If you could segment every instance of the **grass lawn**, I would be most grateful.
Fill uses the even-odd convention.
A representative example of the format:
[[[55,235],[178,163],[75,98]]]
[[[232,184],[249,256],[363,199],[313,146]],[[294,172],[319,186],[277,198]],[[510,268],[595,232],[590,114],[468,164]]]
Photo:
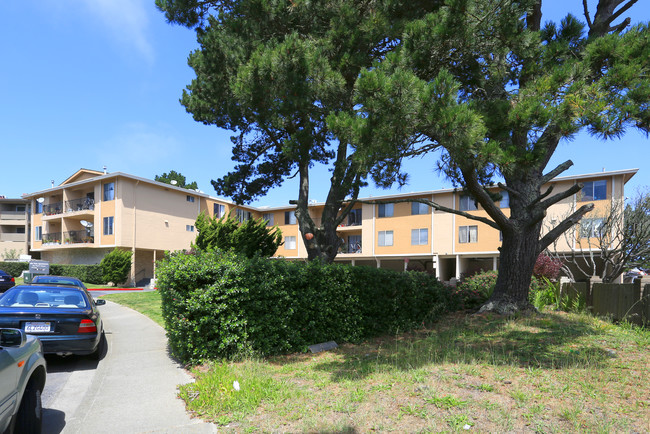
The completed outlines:
[[[160,325],[164,327],[164,323],[161,311],[161,299],[159,291],[148,291],[144,292],[139,292],[108,294],[100,297],[131,308],[151,318]]]
[[[360,345],[342,345],[338,350],[316,354],[297,354],[260,360],[207,363],[192,370],[198,381],[181,387],[180,394],[191,411],[201,418],[218,423],[223,432],[358,432],[381,431],[412,432],[470,431],[489,432],[650,432],[650,331],[626,325],[618,326],[590,316],[549,311],[542,315],[527,318],[507,319],[493,316],[451,315],[432,328],[373,340]],[[106,297],[146,313],[160,307],[150,299],[153,293],[111,295]],[[233,387],[237,380],[240,390]]]

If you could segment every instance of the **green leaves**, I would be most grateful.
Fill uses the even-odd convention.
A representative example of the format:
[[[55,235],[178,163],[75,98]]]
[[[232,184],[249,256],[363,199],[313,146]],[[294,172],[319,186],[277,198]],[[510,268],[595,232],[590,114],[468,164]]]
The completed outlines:
[[[131,269],[131,264],[132,252],[129,250],[122,250],[116,248],[105,256],[100,263],[103,273],[104,282],[113,282],[117,284],[124,283],[127,279],[129,273]]]

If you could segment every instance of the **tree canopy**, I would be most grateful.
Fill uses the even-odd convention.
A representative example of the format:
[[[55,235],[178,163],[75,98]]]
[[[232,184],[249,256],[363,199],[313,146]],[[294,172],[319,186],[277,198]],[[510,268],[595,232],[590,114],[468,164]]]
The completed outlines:
[[[178,172],[172,170],[168,173],[164,173],[161,175],[156,175],[154,179],[156,181],[165,183],[172,184],[172,181],[176,181],[176,185],[179,187],[185,188],[193,190],[197,190],[198,186],[196,182],[187,183],[185,176]]]
[[[447,209],[481,221],[501,231],[500,268],[495,290],[485,309],[507,312],[531,308],[526,298],[536,257],[594,206],[586,202],[540,238],[542,222],[549,207],[581,190],[582,184],[577,184],[562,193],[543,186],[574,164],[570,160],[552,168],[546,168],[559,143],[585,129],[599,139],[618,137],[632,126],[648,133],[650,117],[650,48],[647,23],[629,27],[630,19],[618,20],[637,0],[599,0],[595,14],[584,8],[586,25],[570,13],[559,23],[548,22],[542,25],[542,0],[447,0],[438,10],[415,19],[407,25],[398,46],[372,68],[363,71],[357,85],[355,113],[339,113],[331,123],[334,130],[358,144],[357,155],[386,159],[371,172],[378,182],[388,184],[401,179],[400,164],[403,158],[438,152],[440,170],[456,184],[462,186],[485,210],[487,218]],[[500,179],[498,187],[509,194],[511,212],[507,214],[494,203],[494,183]]]
[[[200,48],[190,55],[189,62],[197,76],[183,93],[181,102],[197,121],[233,131],[233,159],[237,164],[233,171],[212,182],[217,192],[232,198],[238,203],[245,203],[265,194],[268,190],[297,175],[299,185],[295,199],[297,219],[310,259],[319,258],[330,262],[336,255],[341,241],[335,230],[348,214],[375,160],[356,158],[349,137],[337,135],[329,126],[329,118],[338,113],[353,113],[356,82],[362,71],[384,57],[397,43],[406,22],[434,8],[437,2],[418,0],[381,1],[369,0],[213,0],[156,0],[169,21],[196,29]],[[308,212],[310,171],[316,165],[327,165],[331,171],[330,186],[319,221],[314,221]],[[313,238],[304,238],[307,233],[314,234]]]
[[[265,219],[256,220],[250,219],[240,224],[237,220],[231,217],[218,218],[215,216],[211,218],[202,213],[197,218],[195,225],[198,233],[195,242],[192,247],[198,250],[207,251],[218,249],[226,251],[230,250],[250,258],[257,256],[268,257],[273,256],[282,243],[282,234],[278,226],[268,227]]]

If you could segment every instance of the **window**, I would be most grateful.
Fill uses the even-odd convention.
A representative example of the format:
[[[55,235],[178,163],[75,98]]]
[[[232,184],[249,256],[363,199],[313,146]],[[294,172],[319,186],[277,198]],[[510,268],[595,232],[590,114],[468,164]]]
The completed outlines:
[[[428,214],[429,210],[429,206],[423,203],[416,202],[412,202],[411,205],[411,214],[414,215],[419,215]]]
[[[222,218],[225,214],[225,205],[224,205],[216,203],[213,206],[213,207],[214,216],[217,218]]]
[[[264,213],[263,215],[263,219],[267,221],[266,225],[269,226],[273,226],[274,224],[274,214],[272,213]]]
[[[104,189],[103,200],[105,201],[109,201],[114,200],[114,182],[110,182],[112,183],[107,183],[103,185]]]
[[[459,243],[477,243],[477,232],[478,226],[459,226]]]
[[[244,210],[240,209],[236,209],[236,218],[239,223],[249,220],[252,216],[251,212]]]
[[[362,210],[360,209],[352,209],[349,214],[348,217],[348,225],[351,226],[361,225],[362,223]]]
[[[392,246],[393,244],[393,231],[379,231],[378,238],[378,245],[381,246]]]
[[[604,218],[587,218],[581,220],[580,235],[581,238],[599,238],[602,234],[604,222]]]
[[[509,208],[509,193],[506,191],[501,191],[500,193],[502,197],[500,201],[500,208]]]
[[[26,210],[26,205],[16,205],[16,209],[14,209],[18,212],[25,212]]]
[[[194,228],[195,229],[193,225],[186,225],[186,231],[190,232],[194,232]]]
[[[296,248],[296,237],[294,236],[286,236],[285,239],[285,249],[288,250],[295,250]]]
[[[104,217],[103,220],[103,234],[106,235],[113,235],[114,231],[113,227],[114,225],[114,218],[115,217],[112,216],[108,217]]]
[[[42,214],[43,212],[43,203],[41,203],[37,201],[36,204],[36,214]]]
[[[18,226],[20,227],[16,227],[16,233],[21,234],[25,234],[25,227],[23,226]]]
[[[378,217],[382,218],[385,217],[392,217],[394,213],[394,204],[390,203],[385,203],[387,204],[379,204],[378,207]]]
[[[472,211],[477,210],[477,205],[473,198],[467,195],[462,195],[460,198],[460,208],[458,208],[462,211]]]
[[[350,235],[348,238],[348,253],[361,253],[361,241],[362,243],[361,235]]]
[[[585,182],[582,190],[581,201],[588,201],[603,200],[607,198],[607,180],[601,180],[599,181],[593,181]]]
[[[42,226],[36,226],[35,229],[35,241],[41,241],[42,239]]]
[[[295,211],[286,211],[285,213],[285,217],[284,221],[285,225],[294,224],[296,224],[296,220]]]
[[[195,197],[190,195],[187,195],[186,197],[186,201],[189,202],[194,203],[195,201]]]
[[[419,229],[412,229],[411,234],[411,245],[427,245],[428,243],[428,229],[426,228],[423,228]]]

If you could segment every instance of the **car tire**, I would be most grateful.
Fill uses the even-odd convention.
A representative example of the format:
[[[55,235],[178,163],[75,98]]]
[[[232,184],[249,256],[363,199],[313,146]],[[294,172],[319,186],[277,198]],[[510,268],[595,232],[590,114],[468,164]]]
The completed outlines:
[[[99,342],[96,349],[90,356],[91,359],[96,360],[101,360],[105,353],[107,348],[107,343],[105,335],[103,331],[102,331]]]
[[[15,428],[14,433],[40,434],[42,429],[42,412],[41,391],[32,384],[29,384],[23,396],[16,418]]]

